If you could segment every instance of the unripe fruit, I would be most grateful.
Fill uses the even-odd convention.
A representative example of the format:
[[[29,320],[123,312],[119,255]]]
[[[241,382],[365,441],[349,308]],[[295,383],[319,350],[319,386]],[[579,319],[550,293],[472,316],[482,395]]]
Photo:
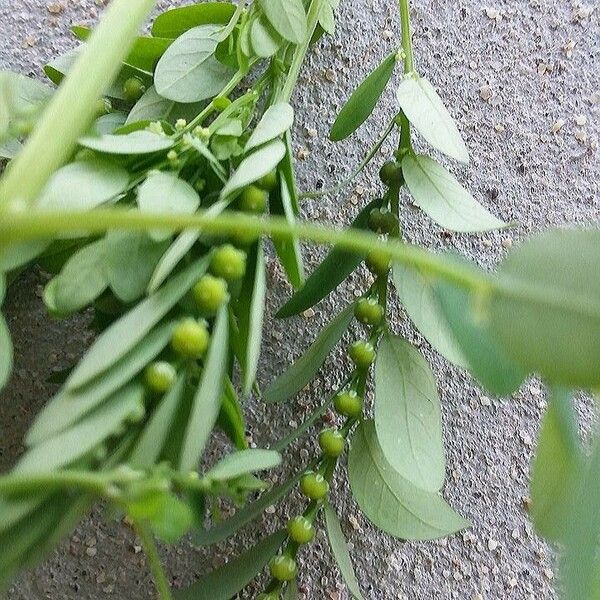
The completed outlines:
[[[363,340],[359,340],[350,345],[348,351],[348,355],[358,368],[362,369],[366,369],[375,361],[376,353],[371,343]]]
[[[370,211],[368,222],[369,228],[375,233],[383,233],[383,215],[381,209],[375,208]]]
[[[389,187],[394,184],[398,184],[402,182],[402,171],[400,166],[394,161],[388,161],[381,167],[379,175],[382,182]]]
[[[389,271],[391,262],[389,254],[384,251],[378,250],[373,250],[368,255],[366,259],[366,265],[373,274],[380,276],[386,275]]]
[[[246,253],[237,249],[230,244],[226,244],[216,250],[211,260],[210,269],[215,276],[220,277],[229,282],[235,281],[240,279],[244,276],[246,267]]]
[[[269,173],[265,175],[256,182],[256,185],[266,191],[271,192],[277,187],[278,179],[277,171],[274,169]]]
[[[256,213],[264,213],[268,204],[268,193],[262,189],[253,185],[248,185],[243,191],[239,200],[239,206],[242,211]]]
[[[125,99],[129,102],[137,102],[145,92],[145,88],[143,82],[136,77],[131,77],[124,82],[123,88],[123,92]]]
[[[345,442],[344,436],[336,429],[324,429],[319,435],[319,445],[325,456],[335,458],[340,456],[344,452]]]
[[[310,471],[304,474],[300,482],[300,488],[302,493],[311,500],[320,500],[328,494],[329,490],[329,484],[320,473]]]
[[[287,528],[290,539],[298,544],[306,544],[311,542],[315,536],[315,529],[311,522],[303,516],[296,516],[288,522]]]
[[[159,394],[163,394],[170,389],[176,377],[177,372],[175,368],[171,363],[164,361],[157,361],[150,364],[145,371],[145,382],[148,389],[152,392]]]
[[[363,408],[363,399],[353,389],[348,391],[343,391],[337,394],[334,400],[334,405],[336,412],[343,416],[353,418],[357,418],[362,414]]]
[[[381,212],[382,223],[381,225],[382,233],[393,235],[397,235],[400,230],[399,220],[394,214],[389,211]]]
[[[291,581],[297,576],[297,565],[294,559],[285,555],[278,555],[270,561],[269,565],[271,576],[275,579],[281,581]]]
[[[209,333],[205,323],[199,322],[192,318],[186,318],[176,326],[171,339],[171,345],[175,352],[184,358],[195,359],[202,357],[208,348],[210,339]]]
[[[231,101],[228,97],[222,96],[218,96],[213,99],[212,104],[215,109],[220,112],[224,110],[231,105]]]
[[[206,316],[211,316],[215,314],[222,305],[228,301],[229,297],[227,284],[224,279],[215,277],[209,274],[207,274],[200,279],[194,287],[192,292],[196,304],[201,313]]]
[[[361,298],[357,303],[354,313],[357,320],[361,323],[371,326],[376,326],[380,324],[384,316],[384,308],[373,298]]]
[[[109,99],[104,98],[100,98],[97,102],[96,109],[96,117],[100,117],[107,114],[111,112],[112,108],[112,105]]]

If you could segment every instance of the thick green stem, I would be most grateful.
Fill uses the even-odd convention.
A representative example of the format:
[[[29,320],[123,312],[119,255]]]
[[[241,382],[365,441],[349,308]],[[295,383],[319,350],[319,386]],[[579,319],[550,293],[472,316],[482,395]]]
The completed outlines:
[[[401,15],[402,41],[402,46],[404,53],[404,65],[406,74],[411,73],[415,70],[412,42],[410,19],[410,15],[409,0],[399,0],[400,11]]]
[[[157,548],[151,532],[146,524],[136,523],[135,530],[142,544],[143,548],[148,560],[149,567],[155,582],[155,584],[161,600],[173,600],[170,585],[165,574]]]
[[[96,111],[96,102],[118,73],[133,43],[137,30],[154,5],[155,0],[113,0],[100,23],[95,30],[81,55],[66,77],[22,151],[10,165],[0,185],[0,206],[13,201],[33,202],[51,176],[71,155],[79,138],[91,122]]]

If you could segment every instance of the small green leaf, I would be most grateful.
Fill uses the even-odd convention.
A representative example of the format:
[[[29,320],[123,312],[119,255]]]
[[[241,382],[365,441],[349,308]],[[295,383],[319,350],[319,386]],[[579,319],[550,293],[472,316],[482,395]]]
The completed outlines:
[[[379,444],[387,461],[401,476],[420,489],[435,493],[442,488],[445,476],[445,458],[442,434],[441,407],[434,376],[427,362],[413,346],[400,337],[384,334],[378,350],[375,373],[375,401],[374,408],[376,431]]]
[[[114,135],[110,134],[97,137],[85,137],[79,140],[80,145],[89,149],[108,154],[119,155],[134,155],[149,154],[166,150],[170,148],[174,145],[174,141],[168,136],[155,134],[149,131],[140,130],[124,135]]]
[[[244,158],[235,172],[222,190],[220,196],[223,199],[231,196],[243,188],[270,173],[281,161],[285,154],[285,144],[280,140],[272,140],[272,141]]]
[[[290,42],[297,44],[303,42],[307,34],[307,19],[305,10],[301,0],[258,0],[259,4],[263,10],[265,15],[276,31],[284,38]]]
[[[417,205],[437,223],[446,229],[462,232],[480,232],[503,228],[506,224],[494,216],[474,199],[443,166],[427,156],[407,154],[402,163],[402,169],[407,186]]]
[[[247,143],[245,147],[246,152],[253,148],[257,147],[278,138],[291,128],[294,122],[294,112],[292,107],[286,102],[280,102],[271,106],[266,110]]]
[[[271,450],[255,449],[247,449],[226,456],[222,459],[211,469],[206,474],[204,478],[217,481],[225,481],[236,478],[242,475],[258,471],[271,469],[277,466],[281,463],[281,457],[279,453]]]
[[[149,174],[143,184],[138,189],[137,202],[141,212],[161,212],[191,214],[197,210],[200,204],[200,199],[197,193],[191,185],[173,173],[154,172]],[[148,233],[153,240],[163,240],[172,236],[171,232],[163,230],[152,230]]]
[[[126,170],[105,160],[84,160],[71,163],[59,169],[51,178],[46,185],[36,203],[37,208],[47,210],[89,210],[118,197],[127,187],[129,180],[129,176]]]
[[[469,162],[468,150],[456,125],[441,99],[429,81],[419,76],[407,76],[400,85],[397,92],[397,98],[401,108],[408,119],[429,144],[450,157],[465,163]]]
[[[335,558],[343,578],[350,592],[355,600],[364,600],[356,577],[347,545],[339,520],[333,508],[329,503],[325,503],[324,508],[325,518],[328,538],[332,552]]]
[[[449,535],[469,526],[469,522],[456,513],[439,494],[420,490],[401,477],[387,462],[378,444],[374,422],[367,419],[360,424],[353,437],[348,459],[348,474],[353,495],[366,516],[378,527],[393,536],[408,540],[432,540]]]
[[[253,21],[251,29],[251,44],[256,56],[264,58],[269,58],[277,53],[283,42],[281,38],[272,27],[264,16],[260,16]]]
[[[149,421],[145,426],[129,458],[129,462],[133,467],[142,468],[149,468],[157,462],[165,445],[181,401],[186,383],[185,373],[181,373],[175,383],[160,402]]]
[[[142,121],[158,121],[166,119],[174,108],[175,104],[172,100],[166,99],[159,95],[154,86],[150,86],[143,95],[133,107],[128,115],[125,123],[128,125],[134,123]]]
[[[354,304],[351,304],[335,317],[320,333],[316,340],[300,358],[280,376],[268,386],[263,395],[263,400],[268,403],[276,403],[288,400],[306,386],[316,375],[334,346],[338,343],[347,329],[353,317]]]
[[[277,313],[277,317],[282,318],[293,316],[315,305],[324,298],[352,273],[363,260],[364,256],[334,247],[322,262],[306,281],[303,287],[299,289]],[[380,206],[381,200],[376,199],[363,208],[352,224],[350,228],[361,229],[367,229],[369,216],[372,209]]]
[[[11,374],[13,365],[13,348],[10,334],[4,316],[0,313],[0,390],[6,385]]]
[[[414,324],[430,345],[449,361],[457,366],[467,369],[469,364],[446,321],[435,292],[435,280],[431,280],[416,269],[411,268],[398,264],[393,265],[393,279],[399,299]]]
[[[331,129],[330,136],[331,141],[339,141],[348,137],[360,127],[372,113],[376,105],[384,91],[393,73],[396,63],[396,51],[385,58],[381,64],[364,80],[345,103]]]
[[[284,529],[264,539],[255,546],[237,558],[230,561],[223,566],[211,572],[189,587],[175,592],[174,596],[175,600],[228,600],[234,596],[248,584],[257,574],[261,572],[283,543],[287,535]]]
[[[230,3],[218,2],[202,2],[204,3],[181,7],[172,9],[162,13],[156,18],[152,27],[152,35],[161,38],[177,38],[187,31],[200,25],[215,24],[219,24],[223,25],[227,24],[232,17],[235,11],[235,5]]]
[[[299,600],[300,596],[299,597],[299,592],[298,585],[296,580],[291,580],[287,585],[285,589],[284,596],[284,600]]]
[[[530,516],[538,532],[546,538],[558,542],[564,539],[569,523],[577,481],[583,462],[583,455],[578,437],[576,420],[571,403],[571,396],[566,390],[555,389],[552,394],[552,398],[542,422],[532,469],[532,476],[530,485],[532,501]]]
[[[86,386],[74,391],[62,390],[41,410],[27,434],[26,441],[28,446],[36,445],[66,429],[97,407],[134,377],[165,348],[171,337],[174,323],[165,323],[144,336],[142,341],[131,350],[107,371],[100,375]]]
[[[183,443],[179,466],[180,470],[184,472],[196,469],[204,449],[219,415],[223,388],[223,382],[227,365],[228,337],[228,327],[227,310],[224,306],[218,313],[211,336],[211,345],[204,366],[201,381],[194,399],[192,408]]]
[[[220,39],[219,35],[220,27],[216,25],[201,25],[190,30],[179,37],[175,41],[163,55],[157,65],[154,80],[155,89],[162,97],[179,102],[185,103],[198,102],[212,97],[218,94],[227,83],[233,74],[233,70],[220,62],[215,58],[214,54]]]
[[[190,289],[206,271],[208,267],[210,256],[206,256],[191,265],[172,279],[160,290],[145,300],[110,326],[96,341],[80,362],[66,383],[67,390],[74,390],[83,386],[118,362],[126,354],[135,347]]]
[[[220,414],[218,420],[218,425],[228,436],[238,450],[243,450],[248,448],[248,442],[246,436],[246,429],[244,416],[240,402],[235,390],[228,376],[224,383],[224,389]]]
[[[50,241],[41,240],[32,241],[0,246],[0,273],[7,273],[15,270],[27,264],[38,256],[50,245]]]
[[[327,0],[321,4],[321,9],[319,15],[319,24],[325,33],[332,35],[335,33],[335,18],[334,7],[337,8],[337,3]]]
[[[101,136],[107,134],[112,134],[121,128],[126,124],[127,116],[125,113],[119,112],[111,112],[100,117],[93,123],[90,135]]]
[[[140,385],[134,384],[118,392],[108,401],[84,419],[69,429],[32,447],[23,457],[15,467],[15,472],[22,473],[38,473],[56,470],[69,464],[91,452],[103,441],[120,430],[123,423],[133,415],[137,415],[143,407],[144,388]]]

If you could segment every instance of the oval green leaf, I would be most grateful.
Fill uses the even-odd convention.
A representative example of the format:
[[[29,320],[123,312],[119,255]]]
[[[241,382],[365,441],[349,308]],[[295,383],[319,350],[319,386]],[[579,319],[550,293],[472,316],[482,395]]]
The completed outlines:
[[[125,124],[128,125],[142,121],[158,121],[166,119],[175,106],[174,102],[159,95],[154,86],[150,86],[143,95],[133,107],[127,117]]]
[[[236,478],[242,475],[259,471],[271,469],[277,466],[281,463],[281,455],[277,452],[271,450],[257,449],[247,449],[226,456],[222,459],[211,469],[206,473],[205,478],[210,480],[219,481],[225,481]]]
[[[259,16],[252,24],[250,36],[252,48],[256,56],[263,58],[269,58],[277,53],[283,42],[281,38],[272,27],[264,16]]]
[[[79,144],[84,147],[103,153],[117,155],[135,155],[148,154],[163,151],[170,148],[174,145],[174,141],[170,138],[164,135],[160,135],[147,131],[142,130],[123,135],[105,135],[98,137],[85,137],[79,140]]]
[[[293,126],[294,120],[294,112],[292,107],[286,102],[279,102],[269,107],[265,112],[252,134],[245,147],[246,152],[251,149],[262,145],[281,136]]]
[[[303,42],[307,34],[307,19],[305,10],[301,0],[258,0],[259,4],[263,10],[265,15],[278,34],[290,42],[298,44]]]
[[[204,3],[171,9],[164,12],[157,17],[152,27],[152,35],[156,37],[167,38],[177,38],[190,29],[203,25],[212,24],[219,24],[224,25],[228,23],[235,11],[235,5],[230,3],[216,2],[202,2]]]

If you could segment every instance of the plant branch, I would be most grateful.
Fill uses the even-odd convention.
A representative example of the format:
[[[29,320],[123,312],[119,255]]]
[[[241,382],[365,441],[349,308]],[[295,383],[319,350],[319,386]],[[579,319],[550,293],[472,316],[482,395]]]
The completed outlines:
[[[134,526],[148,560],[149,567],[153,577],[158,592],[161,600],[173,600],[171,589],[162,565],[158,550],[151,532],[147,525],[137,522]]]
[[[410,20],[410,13],[409,0],[399,0],[401,18],[402,40],[402,46],[404,54],[404,61],[405,75],[415,71]]]

